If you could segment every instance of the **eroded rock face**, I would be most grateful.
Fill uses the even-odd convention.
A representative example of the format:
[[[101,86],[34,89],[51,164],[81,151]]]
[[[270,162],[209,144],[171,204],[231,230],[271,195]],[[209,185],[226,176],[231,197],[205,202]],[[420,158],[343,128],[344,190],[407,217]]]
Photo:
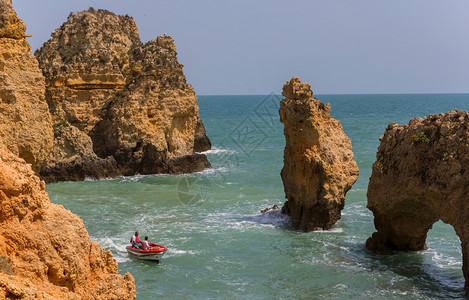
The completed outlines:
[[[312,98],[312,92],[308,83],[301,83],[298,77],[294,77],[284,85],[282,94],[285,98],[280,101],[280,119],[283,124],[286,143],[284,154],[284,166],[281,173],[287,200],[282,209],[282,213],[290,215],[294,227],[306,231],[326,229],[330,229],[336,221],[340,219],[346,194],[358,177],[359,171],[353,155],[351,141],[344,133],[340,122],[330,117],[330,105],[321,103],[318,99]]]
[[[185,173],[180,168],[181,162],[195,160],[193,171],[200,171],[210,166],[204,155],[195,154],[195,138],[199,120],[198,115],[197,99],[194,90],[186,81],[182,71],[182,65],[177,62],[174,41],[170,36],[161,36],[133,50],[131,63],[132,69],[132,80],[122,92],[118,93],[114,99],[103,112],[103,119],[91,134],[93,138],[95,152],[101,157],[114,156],[120,165],[127,165],[128,172],[132,172],[132,168],[137,168],[139,173]]]
[[[117,163],[113,157],[101,158],[96,155],[93,150],[93,145],[90,137],[80,130],[64,121],[54,125],[54,145],[51,154],[51,158],[48,165],[44,167],[40,170],[40,177],[47,182],[72,181],[84,180],[87,178],[99,178],[114,177],[120,175]]]
[[[211,142],[206,133],[205,127],[202,121],[202,120],[199,119],[197,123],[196,128],[194,140],[194,151],[197,152],[203,152],[211,149]]]
[[[128,273],[122,276],[117,273],[118,268],[111,252],[100,248],[96,242],[92,243],[81,219],[59,205],[50,203],[44,184],[24,161],[13,154],[0,144],[0,254],[9,265],[10,275],[0,270],[0,298],[37,299],[135,299],[135,285],[133,277]]]
[[[53,134],[50,114],[44,96],[45,85],[43,76],[36,59],[31,53],[31,49],[25,38],[25,31],[26,27],[23,21],[18,18],[11,5],[11,1],[3,0],[0,4],[0,136],[7,144],[8,149],[31,164],[36,171],[48,163],[49,154],[53,143]]]
[[[127,16],[118,16],[108,11],[90,9],[69,16],[68,20],[52,34],[52,39],[48,41],[35,53],[46,78],[47,91],[46,96],[55,124],[66,121],[91,138],[94,152],[101,158],[107,160],[111,155],[117,164],[117,168],[107,170],[109,174],[121,174],[125,175],[157,173],[183,173],[199,171],[211,166],[204,155],[195,154],[197,150],[210,150],[210,144],[198,114],[197,98],[192,87],[186,83],[181,64],[177,61],[176,50],[173,39],[168,36],[161,36],[143,45],[140,40],[134,20]],[[60,174],[59,169],[75,169],[78,164],[57,162],[55,166],[62,165],[54,172]],[[92,165],[98,161],[84,159],[79,165]],[[86,176],[95,177],[82,168],[77,168]]]
[[[52,38],[43,45],[35,54],[46,77],[47,93],[47,99],[53,119],[54,124],[66,119],[72,125],[88,134],[100,119],[101,110],[115,93],[123,88],[126,83],[126,77],[130,72],[130,61],[129,52],[132,47],[141,46],[137,27],[133,19],[128,16],[119,16],[105,10],[91,10],[70,14],[65,23],[51,34]]]
[[[392,250],[425,250],[427,233],[438,220],[452,225],[461,241],[463,256],[463,272],[466,279],[465,292],[469,296],[469,227],[467,222],[469,215],[469,113],[455,110],[443,114],[427,116],[423,119],[411,119],[408,125],[401,126],[395,123],[390,124],[381,138],[381,143],[378,149],[376,162],[374,163],[367,194],[368,200],[368,208],[373,212],[376,231],[367,241],[366,245],[369,250],[381,254],[392,254]]]

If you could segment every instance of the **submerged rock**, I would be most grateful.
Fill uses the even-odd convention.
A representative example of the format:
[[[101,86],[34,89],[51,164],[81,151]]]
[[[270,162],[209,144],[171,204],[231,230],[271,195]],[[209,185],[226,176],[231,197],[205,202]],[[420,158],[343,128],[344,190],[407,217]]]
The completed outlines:
[[[376,231],[366,242],[366,247],[373,252],[381,254],[392,254],[392,250],[423,250],[427,248],[425,244],[427,233],[438,220],[451,225],[461,240],[463,263],[463,272],[466,280],[465,291],[469,296],[469,226],[467,221],[469,216],[469,112],[455,111],[410,120],[409,124],[401,126],[395,123],[390,123],[381,139],[367,192],[368,202],[367,207],[373,212]]]
[[[26,26],[23,21],[17,17],[10,0],[1,0],[0,5],[0,136],[6,143],[8,149],[31,164],[36,171],[48,163],[49,153],[53,144],[53,133],[50,114],[44,95],[45,85],[43,76],[36,59],[31,53],[31,47],[25,39]]]
[[[131,274],[127,273],[123,276],[118,274],[118,267],[111,252],[100,248],[96,242],[90,242],[90,238],[80,218],[61,206],[51,203],[45,190],[44,182],[37,177],[27,163],[10,152],[0,142],[0,254],[8,272],[0,271],[0,299],[135,299],[135,283]]]
[[[346,194],[358,177],[359,171],[353,155],[351,141],[344,133],[340,122],[330,117],[330,105],[321,103],[318,99],[312,98],[312,92],[308,83],[301,83],[298,77],[294,77],[284,85],[282,95],[286,97],[280,101],[280,119],[283,124],[286,143],[284,154],[284,166],[281,173],[287,200],[282,209],[282,213],[290,215],[294,227],[305,231],[329,229],[340,219]]]
[[[273,205],[273,206],[269,208],[269,207],[262,210],[261,209],[261,213],[265,213],[272,210],[277,210],[281,209],[276,205]]]
[[[193,89],[186,81],[181,64],[177,61],[175,44],[171,37],[164,35],[143,45],[140,40],[135,22],[132,17],[116,15],[106,10],[91,9],[70,15],[65,23],[52,33],[52,38],[48,41],[35,53],[46,76],[46,96],[54,124],[67,122],[91,138],[93,151],[100,160],[90,154],[72,162],[54,162],[54,166],[48,166],[41,174],[50,173],[54,168],[55,178],[59,179],[60,174],[57,170],[67,168],[71,170],[76,169],[78,173],[89,177],[97,176],[89,166],[109,162],[110,156],[117,164],[117,168],[107,171],[109,177],[117,173],[124,175],[159,173],[184,173],[200,171],[211,166],[205,156],[195,153],[210,149],[210,143],[198,114],[197,98]],[[76,149],[76,154],[80,154],[80,149]],[[60,180],[68,180],[68,176]]]

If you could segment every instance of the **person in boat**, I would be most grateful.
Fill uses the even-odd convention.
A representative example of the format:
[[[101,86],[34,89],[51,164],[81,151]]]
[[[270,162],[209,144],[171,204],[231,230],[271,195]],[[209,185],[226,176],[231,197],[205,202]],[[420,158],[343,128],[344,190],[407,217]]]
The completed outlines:
[[[138,231],[136,231],[134,237],[133,235],[130,241],[132,247],[138,249],[140,249],[142,244],[142,242],[140,240]]]
[[[148,236],[145,236],[144,241],[142,243],[142,249],[145,250],[149,249],[150,247],[148,241]]]

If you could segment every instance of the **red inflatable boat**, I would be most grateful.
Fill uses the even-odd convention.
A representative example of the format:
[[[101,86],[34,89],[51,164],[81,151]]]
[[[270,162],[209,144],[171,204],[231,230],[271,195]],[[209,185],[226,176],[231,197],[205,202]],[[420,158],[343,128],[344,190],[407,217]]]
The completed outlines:
[[[136,258],[144,260],[147,260],[159,262],[159,261],[162,257],[166,251],[167,249],[166,247],[152,243],[149,243],[150,248],[146,250],[142,250],[134,248],[130,246],[126,247],[128,254]]]

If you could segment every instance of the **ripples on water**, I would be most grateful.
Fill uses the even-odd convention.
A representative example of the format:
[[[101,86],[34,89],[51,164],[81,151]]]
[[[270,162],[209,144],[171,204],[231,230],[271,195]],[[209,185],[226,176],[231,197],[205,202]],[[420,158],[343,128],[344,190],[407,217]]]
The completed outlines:
[[[469,95],[325,95],[317,98],[332,105],[332,116],[340,120],[346,133],[352,140],[354,153],[360,169],[360,177],[348,194],[341,219],[332,230],[306,233],[293,230],[288,218],[276,211],[260,214],[261,209],[277,204],[281,207],[284,201],[283,187],[279,174],[283,164],[283,128],[281,122],[268,123],[268,117],[277,112],[277,107],[262,106],[265,96],[213,96],[199,97],[200,114],[215,148],[206,153],[214,168],[199,173],[178,176],[162,175],[144,175],[97,181],[69,182],[48,185],[47,189],[53,202],[62,204],[83,219],[92,239],[112,251],[119,264],[119,273],[131,272],[136,279],[138,299],[171,298],[230,298],[239,299],[302,298],[417,299],[463,298],[463,280],[459,240],[451,226],[438,222],[430,232],[427,241],[430,250],[417,252],[403,252],[387,257],[372,254],[365,250],[364,243],[374,230],[372,213],[366,208],[366,190],[380,136],[389,122],[407,123],[411,117],[422,117],[427,114],[445,112],[454,108],[469,110]],[[160,264],[135,260],[128,257],[125,249],[132,234],[137,229],[145,236],[168,247],[168,251]],[[243,130],[253,136],[242,136]]]

